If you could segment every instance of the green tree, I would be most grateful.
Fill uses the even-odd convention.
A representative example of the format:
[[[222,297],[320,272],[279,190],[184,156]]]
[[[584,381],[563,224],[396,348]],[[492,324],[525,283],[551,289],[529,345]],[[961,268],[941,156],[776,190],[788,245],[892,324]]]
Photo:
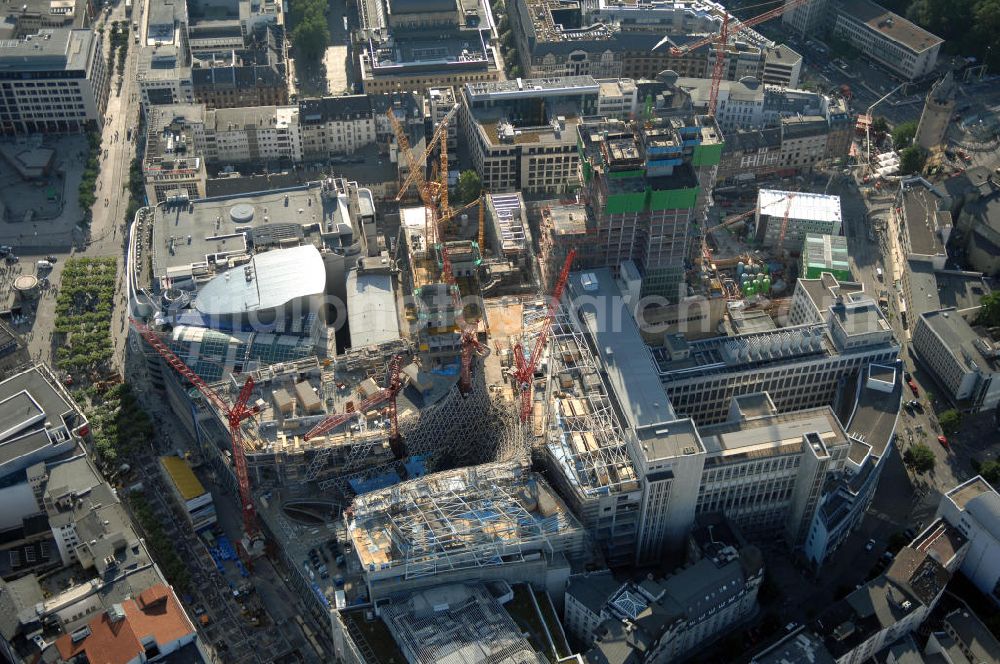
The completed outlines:
[[[993,460],[989,460],[978,465],[977,471],[986,481],[995,486],[1000,486],[1000,462]]]
[[[983,296],[980,301],[981,307],[978,317],[977,322],[982,325],[991,326],[1000,326],[1000,291],[994,291]]]
[[[924,166],[927,157],[925,151],[919,146],[914,145],[904,149],[900,153],[900,172],[905,175],[920,173]]]
[[[941,413],[938,419],[940,425],[943,432],[949,435],[957,432],[961,421],[961,416],[959,412],[954,409],[950,409]]]
[[[466,170],[461,173],[458,180],[457,189],[457,195],[460,202],[464,204],[472,201],[479,197],[482,189],[481,179],[476,171],[472,170]]]
[[[914,138],[917,130],[917,121],[909,121],[898,125],[893,129],[892,134],[893,144],[896,149],[900,149],[908,147],[912,144]]]
[[[300,57],[311,60],[318,60],[323,54],[330,41],[330,35],[327,22],[322,13],[323,9],[308,11],[292,32],[292,44]]]
[[[888,122],[886,118],[882,116],[878,116],[873,119],[871,127],[871,131],[878,133],[884,133],[889,131],[889,126]]]
[[[923,444],[917,444],[910,447],[904,452],[903,459],[905,464],[910,467],[919,474],[922,474],[931,471],[935,466],[936,460],[933,451],[927,446]]]

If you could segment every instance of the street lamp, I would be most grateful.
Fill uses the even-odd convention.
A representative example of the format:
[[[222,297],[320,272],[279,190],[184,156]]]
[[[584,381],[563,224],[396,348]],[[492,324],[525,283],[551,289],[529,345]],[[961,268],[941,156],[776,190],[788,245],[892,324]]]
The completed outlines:
[[[867,124],[866,125],[866,159],[865,170],[866,174],[870,173],[871,166],[870,163],[870,128],[872,121],[872,110],[878,105],[907,84],[904,82],[876,101],[869,107],[866,113]]]

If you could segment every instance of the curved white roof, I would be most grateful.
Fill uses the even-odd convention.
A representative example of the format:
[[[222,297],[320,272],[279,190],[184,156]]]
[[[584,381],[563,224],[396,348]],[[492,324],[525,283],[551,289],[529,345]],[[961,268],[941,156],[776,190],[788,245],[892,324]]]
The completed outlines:
[[[324,293],[326,283],[326,273],[323,260],[317,248],[311,244],[296,247],[269,251],[253,256],[250,262],[217,275],[200,290],[194,302],[194,308],[206,315],[227,315],[275,308],[295,299]]]

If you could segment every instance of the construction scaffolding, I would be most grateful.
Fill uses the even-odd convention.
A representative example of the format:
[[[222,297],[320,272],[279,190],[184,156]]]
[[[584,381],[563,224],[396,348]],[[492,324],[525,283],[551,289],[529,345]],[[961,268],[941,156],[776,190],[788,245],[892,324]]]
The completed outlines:
[[[585,540],[584,530],[559,498],[538,475],[533,474],[527,461],[474,466],[438,473],[359,496],[354,500],[348,520],[348,529],[370,585],[392,577],[412,579],[472,568],[500,566],[524,562],[529,554],[562,552],[573,557],[582,553]]]
[[[600,369],[579,328],[572,320],[566,306],[560,306],[552,326],[548,385],[544,399],[548,407],[547,432],[544,443],[547,454],[561,470],[561,474],[582,500],[601,494],[617,491],[633,491],[639,488],[636,471],[627,451],[626,440],[600,375]]]

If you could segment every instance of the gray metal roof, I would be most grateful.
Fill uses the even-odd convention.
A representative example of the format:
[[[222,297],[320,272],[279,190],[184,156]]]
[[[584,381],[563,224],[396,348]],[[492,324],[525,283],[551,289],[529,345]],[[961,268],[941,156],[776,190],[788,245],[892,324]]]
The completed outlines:
[[[399,321],[391,274],[363,273],[353,269],[347,275],[347,307],[351,346],[355,348],[386,343],[400,338]]]
[[[613,390],[630,425],[636,428],[677,420],[676,415],[660,380],[657,368],[632,316],[610,271],[603,268],[598,270],[571,273],[568,281],[569,291],[582,326],[593,340]],[[585,288],[582,280],[585,276],[589,285]]]
[[[293,300],[323,293],[327,282],[323,259],[316,247],[312,245],[302,245],[297,247],[269,251],[253,256],[248,264],[231,269],[216,276],[201,289],[193,304],[197,310],[206,315],[219,315],[238,314],[249,311],[261,311],[279,307]]]
[[[0,384],[0,477],[73,449],[77,443],[71,436],[72,430],[84,423],[84,419],[68,395],[48,372],[37,366],[12,376]]]

